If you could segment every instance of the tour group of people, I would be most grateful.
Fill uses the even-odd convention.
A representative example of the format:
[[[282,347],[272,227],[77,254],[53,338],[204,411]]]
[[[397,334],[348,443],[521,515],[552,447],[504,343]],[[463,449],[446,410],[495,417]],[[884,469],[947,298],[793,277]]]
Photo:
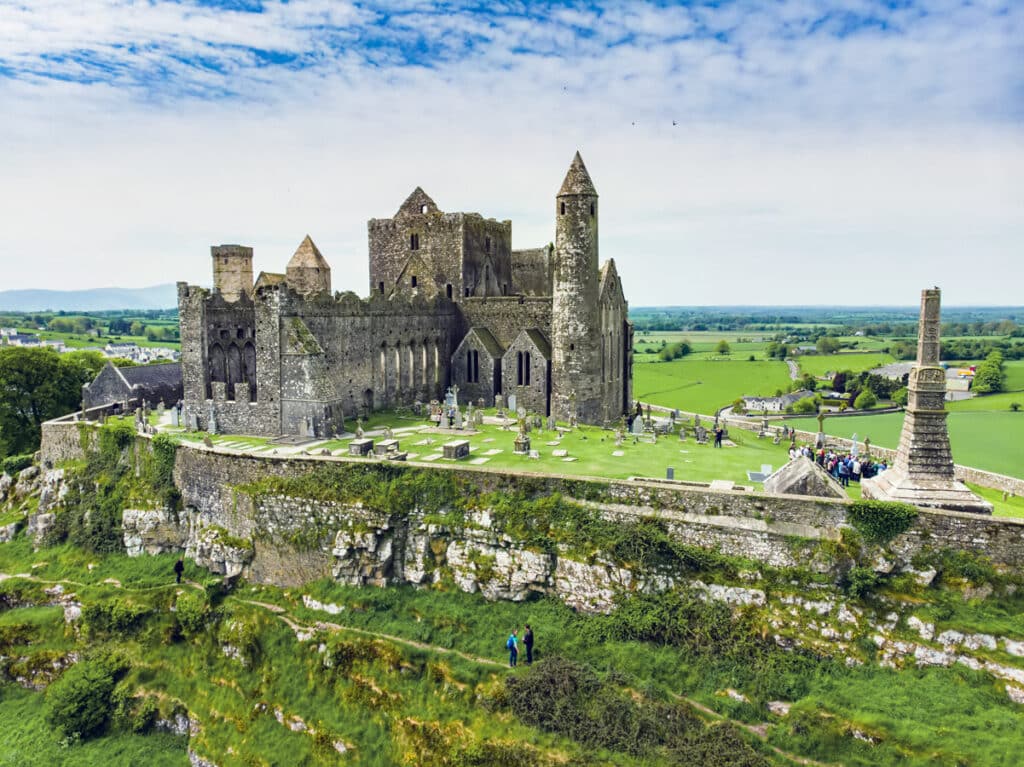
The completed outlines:
[[[793,445],[789,450],[790,461],[802,455],[816,462],[845,487],[849,486],[850,481],[858,482],[863,478],[869,478],[875,476],[888,468],[888,463],[884,460],[876,462],[869,456],[862,457],[853,453],[838,453],[832,450],[827,450],[823,447],[815,450],[807,445],[800,447]]]

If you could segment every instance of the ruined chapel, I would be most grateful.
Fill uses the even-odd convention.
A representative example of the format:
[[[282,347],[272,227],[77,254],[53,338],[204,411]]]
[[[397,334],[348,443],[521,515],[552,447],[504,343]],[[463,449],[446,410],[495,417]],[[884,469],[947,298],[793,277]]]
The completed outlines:
[[[307,235],[281,274],[263,272],[253,281],[253,248],[237,245],[212,246],[213,290],[178,282],[185,422],[195,428],[224,433],[327,437],[342,431],[344,419],[383,409],[442,399],[448,386],[459,386],[459,400],[495,404],[495,395],[516,396],[517,405],[532,413],[596,424],[612,422],[628,409],[632,394],[632,330],[621,282],[613,260],[598,264],[598,193],[578,152],[555,197],[555,244],[524,250],[512,249],[511,222],[484,218],[476,213],[445,213],[421,188],[415,188],[393,217],[368,221],[370,286],[367,299],[350,292],[332,293],[330,265]]]

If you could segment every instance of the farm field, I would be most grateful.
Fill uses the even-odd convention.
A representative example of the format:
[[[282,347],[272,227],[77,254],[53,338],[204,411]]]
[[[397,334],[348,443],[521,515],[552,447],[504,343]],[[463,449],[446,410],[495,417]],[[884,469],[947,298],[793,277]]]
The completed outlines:
[[[824,376],[829,372],[834,373],[846,370],[857,372],[868,370],[897,361],[890,354],[878,352],[855,353],[839,353],[828,355],[809,355],[798,357],[797,362],[802,372],[818,377]]]
[[[686,411],[712,414],[743,395],[772,395],[777,390],[787,391],[790,383],[787,365],[781,361],[714,360],[689,357],[671,362],[639,364],[634,365],[634,398],[645,402]]]

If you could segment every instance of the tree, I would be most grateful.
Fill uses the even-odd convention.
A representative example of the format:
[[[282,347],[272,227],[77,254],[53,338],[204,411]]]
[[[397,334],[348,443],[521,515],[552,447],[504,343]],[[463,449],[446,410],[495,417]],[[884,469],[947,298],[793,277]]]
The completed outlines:
[[[743,397],[738,397],[732,404],[732,413],[739,415],[744,415],[746,412],[745,401]]]
[[[816,342],[817,351],[821,354],[831,354],[836,352],[839,348],[839,343],[836,339],[826,336],[820,336]]]
[[[973,391],[977,393],[992,393],[1002,391],[1005,380],[1004,364],[1002,354],[998,351],[992,351],[977,369],[972,386]]]
[[[732,352],[730,346],[727,341],[723,339],[719,341],[715,349],[716,353],[720,355],[728,355]]]
[[[135,321],[131,323],[129,330],[131,336],[140,336],[144,335],[145,331],[145,327],[143,323],[139,321]]]
[[[892,393],[892,401],[897,405],[905,407],[907,405],[909,393],[907,387],[903,387]]]
[[[866,388],[858,395],[854,402],[854,407],[858,409],[866,410],[874,407],[877,403],[877,399],[875,395],[871,390]]]
[[[0,456],[30,452],[38,448],[42,422],[76,410],[81,402],[82,385],[91,380],[102,366],[102,357],[96,352],[82,352],[60,355],[52,348],[33,348],[11,347],[0,350]]]

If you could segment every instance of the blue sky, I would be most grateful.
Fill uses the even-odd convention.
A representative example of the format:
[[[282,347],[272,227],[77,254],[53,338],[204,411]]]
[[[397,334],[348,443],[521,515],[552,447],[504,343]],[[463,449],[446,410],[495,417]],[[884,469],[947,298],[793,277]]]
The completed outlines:
[[[1024,303],[1024,3],[943,1],[919,2],[518,3],[347,2],[127,2],[123,0],[0,0],[0,210],[0,286],[70,288],[183,280],[209,284],[209,244],[238,241],[256,247],[256,269],[280,270],[307,231],[334,267],[335,288],[366,292],[366,219],[391,215],[412,188],[421,184],[444,210],[469,210],[513,222],[514,247],[538,246],[553,238],[553,197],[574,151],[580,148],[602,197],[601,256],[616,258],[632,304],[797,303],[914,304],[921,286],[942,285],[947,303]]]

